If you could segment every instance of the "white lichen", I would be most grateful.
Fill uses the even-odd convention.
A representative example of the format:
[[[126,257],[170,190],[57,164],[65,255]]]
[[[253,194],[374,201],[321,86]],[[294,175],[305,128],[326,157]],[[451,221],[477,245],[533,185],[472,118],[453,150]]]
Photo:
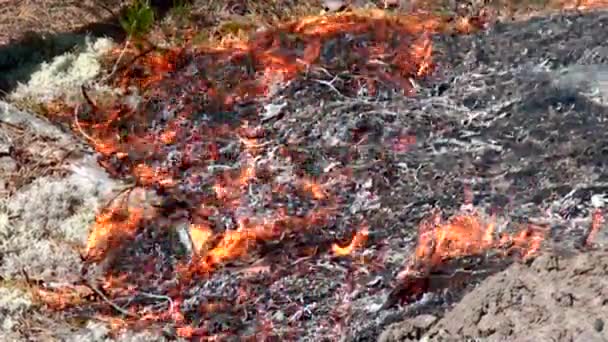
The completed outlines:
[[[23,313],[32,306],[32,300],[30,295],[23,291],[13,288],[4,287],[0,287],[0,311],[6,314],[19,314]]]
[[[102,70],[101,60],[106,53],[114,47],[114,43],[110,40],[106,38],[100,38],[93,42],[88,36],[85,45],[79,52],[69,52],[56,57],[51,62],[43,62],[40,66],[38,70],[31,75],[27,83],[20,83],[9,97],[13,101],[28,99],[32,99],[41,103],[61,98],[71,103],[81,98],[80,89],[82,85],[87,84],[94,80],[101,74]],[[96,85],[96,89],[102,91],[112,92],[112,90],[101,85]]]
[[[61,340],[66,341],[81,342],[79,341],[98,342],[158,342],[166,341],[168,340],[158,333],[150,331],[141,331],[137,332],[131,331],[126,331],[114,338],[109,337],[110,330],[106,324],[94,321],[88,321],[85,327],[61,339]],[[176,341],[184,341],[183,339],[179,339]]]
[[[0,330],[5,337],[18,325],[19,319],[23,317],[32,305],[32,300],[29,294],[18,289],[5,287],[0,287]]]
[[[68,337],[62,340],[77,342],[82,341],[97,342],[101,342],[110,341],[108,338],[108,334],[111,330],[104,324],[99,322],[89,321],[85,327],[77,332]]]
[[[16,276],[24,269],[33,276],[45,279],[60,279],[64,281],[71,276],[78,273],[81,262],[78,247],[84,245],[97,212],[106,201],[112,191],[118,185],[105,174],[84,162],[73,167],[74,173],[64,178],[44,177],[37,179],[0,205],[0,253],[5,254],[0,264],[0,276],[9,279]]]

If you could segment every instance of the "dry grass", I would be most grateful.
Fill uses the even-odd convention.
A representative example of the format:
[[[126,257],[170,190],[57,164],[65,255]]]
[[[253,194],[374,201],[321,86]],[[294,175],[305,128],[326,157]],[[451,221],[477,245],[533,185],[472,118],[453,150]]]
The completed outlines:
[[[179,35],[178,31],[185,29],[198,32],[199,39],[213,39],[219,35],[235,34],[272,25],[299,16],[319,13],[322,9],[322,0],[301,1],[295,0],[191,0],[156,0],[151,2],[161,6],[162,17],[167,16],[157,28],[157,33]],[[0,0],[0,41],[0,47],[12,40],[18,40],[36,33],[48,33],[73,32],[94,23],[111,22],[116,25],[112,20],[131,1],[123,0]],[[453,13],[475,13],[485,6],[503,18],[523,16],[533,12],[575,7],[578,3],[583,6],[605,2],[604,0],[491,0],[488,5],[481,1],[473,1],[472,5],[456,0],[412,0],[405,8],[395,9],[399,11],[408,11],[414,9],[448,14]],[[382,6],[383,1],[369,1],[358,1],[359,6],[368,7]]]
[[[54,34],[64,32],[70,32],[92,23],[105,21],[112,17],[112,13],[104,9],[120,6],[121,0],[85,0],[81,1],[67,0],[0,0],[0,28],[0,46],[8,43],[12,40],[19,40],[37,33],[45,33]]]

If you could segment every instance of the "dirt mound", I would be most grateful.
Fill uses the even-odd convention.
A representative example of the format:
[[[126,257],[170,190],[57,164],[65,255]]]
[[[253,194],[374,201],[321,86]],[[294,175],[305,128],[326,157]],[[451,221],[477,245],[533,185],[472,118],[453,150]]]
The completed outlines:
[[[542,255],[529,265],[516,264],[508,269],[489,278],[477,288],[468,294],[450,311],[433,325],[434,320],[428,315],[420,316],[391,325],[380,337],[380,341],[390,341],[419,340],[425,328],[430,328],[423,338],[434,341],[446,341],[482,338],[488,341],[607,341],[608,331],[604,326],[608,312],[608,281],[605,276],[608,269],[608,255],[605,251],[597,252],[580,254],[573,257],[562,257],[555,253]]]

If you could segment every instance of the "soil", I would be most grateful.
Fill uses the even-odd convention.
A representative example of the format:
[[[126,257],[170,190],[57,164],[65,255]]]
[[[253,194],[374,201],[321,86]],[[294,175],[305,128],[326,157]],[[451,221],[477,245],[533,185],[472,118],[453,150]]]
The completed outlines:
[[[605,328],[608,307],[607,303],[608,283],[605,276],[608,269],[608,256],[606,252],[599,251],[561,257],[558,253],[546,253],[529,264],[517,264],[504,271],[489,278],[468,294],[441,318],[429,315],[414,317],[391,325],[379,336],[379,341],[455,341],[472,340],[497,341],[607,341],[608,332]]]

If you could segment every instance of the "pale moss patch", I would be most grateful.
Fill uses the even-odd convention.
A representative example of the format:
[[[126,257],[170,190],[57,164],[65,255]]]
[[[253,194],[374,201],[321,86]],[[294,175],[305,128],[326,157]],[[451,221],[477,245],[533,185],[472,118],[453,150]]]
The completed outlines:
[[[0,205],[0,254],[4,255],[0,262],[0,277],[10,279],[19,275],[23,268],[32,276],[48,280],[57,280],[66,281],[71,277],[78,275],[81,263],[78,247],[84,245],[96,213],[107,200],[109,195],[118,185],[101,171],[83,164],[73,167],[73,174],[65,178],[42,177],[37,179]]]
[[[95,212],[91,207],[84,207],[70,217],[62,224],[58,227],[60,233],[65,241],[75,244],[82,245],[86,243],[88,235],[88,229],[83,229],[83,227],[90,227],[93,223],[96,217]]]
[[[30,294],[21,290],[14,288],[0,287],[0,309],[3,312],[7,312],[13,314],[23,313],[32,306],[32,299]]]
[[[32,300],[31,295],[21,290],[14,288],[0,287],[0,330],[5,337],[13,331],[19,324],[19,319],[23,318],[32,305]]]
[[[70,103],[81,100],[80,87],[93,81],[102,73],[102,57],[116,45],[109,39],[101,38],[94,41],[87,37],[85,45],[80,51],[72,51],[56,57],[51,62],[43,62],[37,71],[32,73],[27,83],[19,83],[15,90],[7,97],[13,102],[33,102],[42,103],[57,99],[62,99]],[[102,85],[96,85],[95,89],[99,91],[112,93],[113,90]]]

